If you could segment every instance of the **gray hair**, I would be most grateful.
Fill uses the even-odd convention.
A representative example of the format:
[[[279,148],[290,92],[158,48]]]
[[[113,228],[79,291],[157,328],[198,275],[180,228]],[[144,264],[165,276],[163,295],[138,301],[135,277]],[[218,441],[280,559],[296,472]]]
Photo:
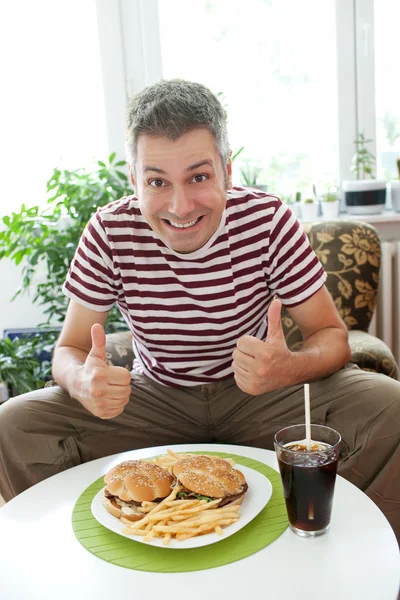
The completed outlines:
[[[221,158],[224,169],[230,155],[230,149],[227,132],[227,118],[226,113],[219,99],[205,85],[178,79],[160,81],[142,90],[138,95],[134,96],[129,104],[126,121],[125,137],[127,161],[133,169],[136,158],[136,146],[139,135],[164,136],[174,141],[186,133],[200,127],[207,128],[214,137],[217,150]]]

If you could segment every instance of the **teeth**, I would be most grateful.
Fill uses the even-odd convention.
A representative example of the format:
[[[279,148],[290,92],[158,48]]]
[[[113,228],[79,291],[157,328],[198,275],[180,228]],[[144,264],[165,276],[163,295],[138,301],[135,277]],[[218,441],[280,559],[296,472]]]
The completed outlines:
[[[183,224],[170,221],[169,222],[173,227],[180,228],[185,228],[190,227],[197,223],[197,222],[199,219],[197,218],[192,221],[188,223]]]

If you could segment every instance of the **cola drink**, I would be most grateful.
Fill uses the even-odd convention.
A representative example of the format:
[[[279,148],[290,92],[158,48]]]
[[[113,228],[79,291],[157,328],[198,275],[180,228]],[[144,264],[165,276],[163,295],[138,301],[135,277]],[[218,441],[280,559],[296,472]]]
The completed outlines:
[[[325,441],[315,441],[315,437],[325,437],[315,431],[312,435],[314,441],[309,450],[303,440],[287,441],[287,437],[280,432],[275,436],[278,440],[275,444],[288,517],[291,528],[298,534],[305,537],[319,535],[327,531],[330,524],[333,498],[338,461],[340,436],[337,432],[330,430],[336,434],[331,436],[332,444]],[[331,429],[320,426],[312,426],[327,429]]]
[[[283,451],[279,458],[279,465],[289,521],[293,527],[306,531],[317,531],[325,529],[329,526],[330,521],[338,458],[332,447],[326,444],[321,444],[311,452],[307,452],[305,447],[299,449],[297,444],[297,452]]]

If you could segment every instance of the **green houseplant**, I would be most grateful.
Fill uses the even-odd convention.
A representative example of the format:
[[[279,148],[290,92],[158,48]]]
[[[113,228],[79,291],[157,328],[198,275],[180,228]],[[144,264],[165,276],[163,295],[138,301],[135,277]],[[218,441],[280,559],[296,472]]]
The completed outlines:
[[[37,348],[41,336],[37,335],[28,338],[0,339],[0,381],[6,386],[7,390],[4,400],[9,396],[19,394],[42,387],[49,374],[50,366],[48,361],[42,362],[38,359]]]
[[[379,180],[374,178],[375,164],[375,157],[366,146],[374,141],[366,138],[362,132],[354,142],[356,149],[352,162],[351,170],[357,178],[353,180],[344,180],[342,183],[347,210],[351,214],[376,214],[380,213],[384,210],[386,199],[386,184],[385,180]]]
[[[356,147],[356,151],[353,157],[352,162],[351,171],[356,175],[356,179],[374,179],[375,156],[366,148],[367,144],[372,143],[373,139],[366,139],[363,133],[360,133],[359,137],[354,142]]]
[[[2,218],[3,226],[0,232],[0,260],[7,257],[22,268],[22,280],[12,299],[29,290],[33,292],[33,302],[42,308],[46,320],[38,326],[44,329],[43,333],[33,340],[29,337],[20,338],[17,348],[15,341],[11,344],[6,341],[0,346],[0,358],[5,366],[7,359],[14,360],[19,356],[26,357],[18,365],[21,377],[31,389],[38,387],[50,372],[50,367],[44,372],[42,367],[38,370],[35,359],[46,350],[51,354],[59,329],[64,319],[68,302],[62,291],[62,286],[81,234],[90,217],[99,207],[132,193],[128,177],[121,169],[126,161],[117,161],[114,153],[105,161],[98,161],[92,171],[81,169],[75,170],[55,169],[47,183],[48,200],[46,208],[22,205],[20,210]],[[115,306],[106,322],[106,332],[126,329],[126,323]],[[0,377],[14,390],[20,391],[10,369],[0,371]],[[44,281],[37,284],[35,280],[39,271],[44,277]],[[28,351],[25,356],[23,347]],[[25,360],[30,356],[32,360]]]
[[[308,187],[305,193],[301,198],[301,209],[302,219],[305,221],[312,221],[316,219],[318,215],[318,204],[317,200],[316,187],[314,183],[313,185]]]
[[[246,187],[255,188],[265,192],[269,191],[268,190],[268,184],[266,184],[264,179],[265,175],[264,169],[253,162],[253,161],[248,160],[243,162],[240,171],[241,183]]]
[[[291,209],[294,214],[297,218],[301,218],[301,203],[302,195],[301,191],[297,190],[294,195],[294,201],[292,205],[291,204]]]
[[[322,214],[325,218],[330,220],[338,217],[340,205],[337,188],[335,187],[330,187],[326,192],[321,195],[321,204]]]
[[[315,198],[310,196],[306,196],[302,201],[301,211],[302,215],[302,219],[305,221],[312,221],[316,219],[318,215],[318,204]]]

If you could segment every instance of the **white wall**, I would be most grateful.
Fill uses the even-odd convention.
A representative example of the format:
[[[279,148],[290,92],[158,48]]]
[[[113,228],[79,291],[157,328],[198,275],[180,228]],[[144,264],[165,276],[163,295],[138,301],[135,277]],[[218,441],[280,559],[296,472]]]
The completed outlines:
[[[32,304],[32,299],[26,294],[11,302],[12,297],[22,282],[21,269],[9,260],[5,258],[0,261],[0,337],[3,337],[3,331],[7,328],[35,327],[44,320],[42,311],[36,306]]]

